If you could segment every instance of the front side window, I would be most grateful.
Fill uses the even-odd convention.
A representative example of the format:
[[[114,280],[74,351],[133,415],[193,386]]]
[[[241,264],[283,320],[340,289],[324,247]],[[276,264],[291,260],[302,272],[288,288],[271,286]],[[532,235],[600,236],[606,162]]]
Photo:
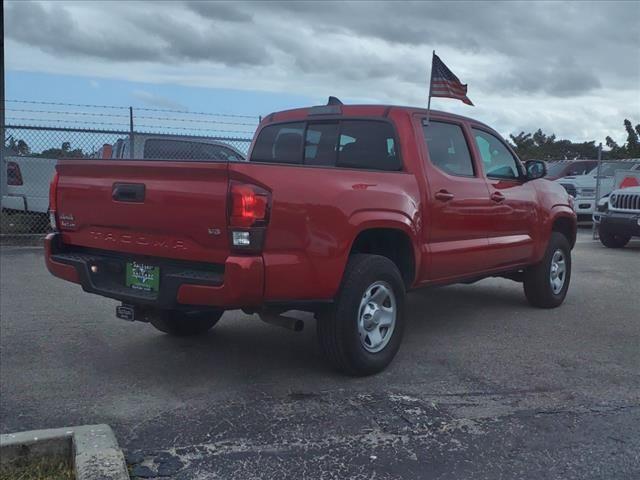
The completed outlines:
[[[495,136],[482,130],[473,129],[474,137],[482,158],[485,173],[489,178],[506,179],[517,179],[520,175],[520,171],[518,167],[517,161],[502,141]]]
[[[427,146],[431,163],[439,169],[449,174],[459,176],[474,176],[474,169],[469,149],[462,130],[459,125],[441,122],[432,122],[423,126],[423,131]]]

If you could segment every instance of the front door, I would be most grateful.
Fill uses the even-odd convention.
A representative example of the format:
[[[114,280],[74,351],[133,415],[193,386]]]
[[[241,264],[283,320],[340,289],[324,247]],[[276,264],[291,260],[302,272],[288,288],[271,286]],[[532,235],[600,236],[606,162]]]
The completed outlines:
[[[487,130],[475,127],[472,129],[477,157],[481,159],[482,166],[489,190],[493,222],[493,226],[488,234],[489,249],[487,255],[490,269],[496,269],[526,263],[533,257],[535,228],[539,223],[535,188],[532,182],[524,182],[524,171],[517,158],[500,138]]]
[[[422,126],[422,134],[424,138],[425,172],[428,188],[426,202],[427,208],[423,210],[424,237],[425,249],[431,261],[423,274],[425,280],[433,282],[449,281],[457,278],[470,277],[487,269],[486,251],[488,246],[487,232],[491,225],[491,205],[486,182],[472,155],[470,131],[465,129],[462,123],[448,121],[441,121],[436,118]]]

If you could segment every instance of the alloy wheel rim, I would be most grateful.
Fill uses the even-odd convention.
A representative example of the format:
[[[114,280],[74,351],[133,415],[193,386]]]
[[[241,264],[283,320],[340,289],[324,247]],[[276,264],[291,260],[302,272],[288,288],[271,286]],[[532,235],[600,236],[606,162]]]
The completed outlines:
[[[557,249],[554,253],[552,257],[550,269],[550,283],[553,293],[557,295],[561,292],[565,284],[567,271],[565,254],[561,249]]]
[[[361,343],[364,349],[371,353],[377,353],[386,347],[392,337],[396,322],[397,312],[397,306],[395,296],[391,287],[388,283],[382,281],[378,281],[369,286],[365,291],[359,306],[358,315],[358,332]]]

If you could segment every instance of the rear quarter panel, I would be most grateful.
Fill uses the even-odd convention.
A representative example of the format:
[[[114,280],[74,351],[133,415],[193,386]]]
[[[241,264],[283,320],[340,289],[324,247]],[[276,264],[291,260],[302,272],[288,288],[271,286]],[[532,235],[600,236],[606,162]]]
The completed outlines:
[[[385,227],[397,228],[406,232],[413,241],[418,220],[419,194],[417,182],[412,174],[404,172],[388,172],[252,163],[230,165],[230,178],[249,181],[260,185],[272,192],[272,207],[263,256],[265,267],[265,301],[332,299],[338,290],[351,246],[360,231],[370,228]]]

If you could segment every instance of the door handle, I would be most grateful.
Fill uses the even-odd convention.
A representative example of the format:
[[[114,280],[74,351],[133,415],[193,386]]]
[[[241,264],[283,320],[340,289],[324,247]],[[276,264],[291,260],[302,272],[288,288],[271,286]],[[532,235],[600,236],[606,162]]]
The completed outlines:
[[[502,193],[498,192],[493,192],[490,196],[491,200],[492,200],[495,202],[501,202],[505,200],[505,196]]]
[[[445,190],[441,190],[435,193],[435,198],[442,201],[449,201],[453,199],[455,195]]]

